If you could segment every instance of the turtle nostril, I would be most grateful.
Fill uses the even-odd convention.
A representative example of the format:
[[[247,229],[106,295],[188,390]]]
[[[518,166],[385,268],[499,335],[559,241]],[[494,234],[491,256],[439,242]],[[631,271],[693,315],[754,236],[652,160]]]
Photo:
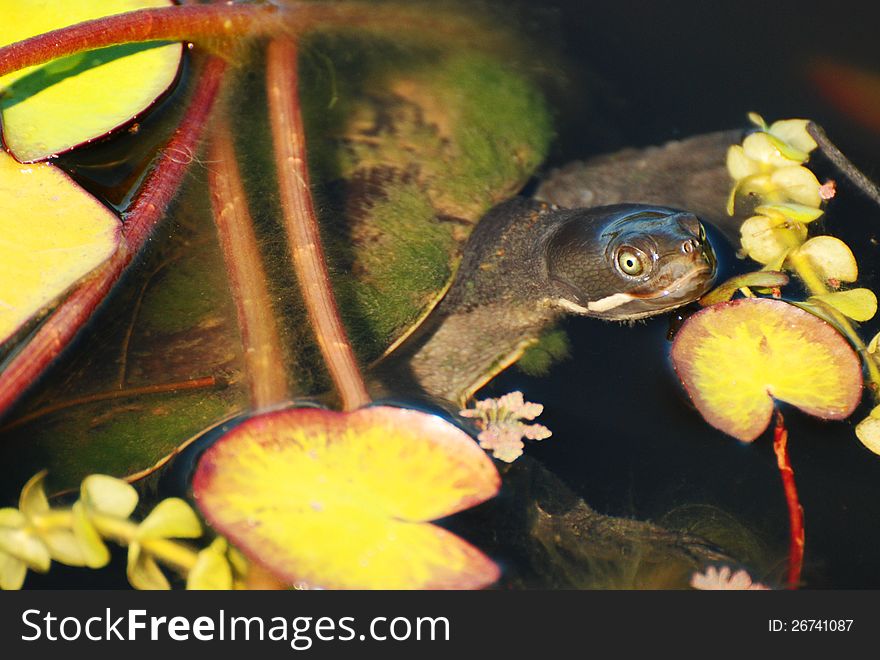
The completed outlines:
[[[690,239],[683,242],[681,247],[682,251],[686,254],[693,252],[696,248],[696,241]]]

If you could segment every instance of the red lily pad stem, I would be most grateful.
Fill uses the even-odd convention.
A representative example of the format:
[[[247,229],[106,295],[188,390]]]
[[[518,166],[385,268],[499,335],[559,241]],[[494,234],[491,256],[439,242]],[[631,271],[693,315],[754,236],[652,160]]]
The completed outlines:
[[[256,409],[265,409],[288,399],[287,375],[283,367],[284,361],[266,282],[266,278],[241,176],[237,161],[228,118],[224,115],[214,127],[209,155],[210,168],[209,177],[214,220],[228,275],[230,288],[237,312],[239,328],[242,338],[251,402]]]
[[[321,27],[361,28],[400,38],[402,30],[424,42],[434,40],[440,43],[458,43],[490,49],[508,47],[512,42],[502,32],[482,29],[478,21],[463,15],[437,9],[427,12],[424,7],[410,7],[403,3],[329,2],[289,2],[282,7],[271,4],[193,4],[145,9],[98,18],[44,33],[0,48],[0,76],[31,66],[41,65],[58,58],[84,51],[128,43],[156,41],[183,41],[207,44],[212,41],[250,37],[286,35],[294,36]]]
[[[135,256],[144,246],[179,188],[191,158],[181,158],[181,154],[193,155],[219,89],[226,66],[224,61],[212,57],[206,62],[182,121],[158,157],[153,168],[146,178],[137,196],[124,215],[123,234],[126,242],[115,255],[69,295],[44,322],[23,349],[11,359],[0,375],[0,415],[4,414],[49,366],[79,332],[92,315]]]
[[[272,5],[190,5],[138,10],[99,18],[44,33],[0,48],[0,76],[31,66],[42,64],[58,58],[79,52],[133,42],[162,41],[197,41],[209,38],[276,33],[282,29],[284,12]]]
[[[803,509],[799,501],[794,475],[787,448],[788,435],[782,414],[777,411],[773,445],[784,488],[789,514],[790,538],[787,583],[789,589],[796,589],[800,582],[803,562],[805,541]]]
[[[291,40],[279,39],[270,43],[267,54],[267,83],[270,118],[285,228],[294,266],[310,321],[329,372],[342,400],[343,409],[350,410],[358,408],[371,401],[338,311],[320,238],[318,223],[311,196],[304,134],[298,92],[297,48]]]

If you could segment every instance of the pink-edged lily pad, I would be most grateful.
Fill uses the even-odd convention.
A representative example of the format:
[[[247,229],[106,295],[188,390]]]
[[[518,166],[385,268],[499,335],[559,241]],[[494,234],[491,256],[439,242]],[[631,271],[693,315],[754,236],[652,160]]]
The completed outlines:
[[[20,162],[33,162],[42,160],[103,136],[140,115],[171,87],[177,77],[183,53],[183,44],[146,43],[123,45],[80,53],[59,59],[39,67],[30,67],[0,77],[0,107],[4,144]],[[56,29],[113,14],[174,4],[170,0],[0,0],[0,45],[5,45]]]
[[[498,567],[480,551],[457,536],[429,522],[465,510],[496,495],[501,481],[491,460],[466,433],[438,417],[412,410],[375,406],[348,413],[314,409],[294,409],[263,414],[240,424],[203,454],[193,481],[193,493],[205,518],[243,552],[289,585],[329,588],[430,588],[481,588],[498,580]]]
[[[713,426],[743,441],[752,441],[765,430],[771,419],[775,399],[789,403],[812,415],[825,419],[843,419],[851,414],[861,399],[862,373],[859,359],[848,343],[833,327],[810,313],[780,300],[750,298],[737,300],[708,307],[688,319],[677,334],[672,349],[673,364],[689,395],[703,417]]]
[[[0,150],[0,343],[4,342],[29,320],[54,301],[78,281],[110,258],[121,244],[121,223],[114,213],[74,182],[60,169],[50,164],[22,165]]]

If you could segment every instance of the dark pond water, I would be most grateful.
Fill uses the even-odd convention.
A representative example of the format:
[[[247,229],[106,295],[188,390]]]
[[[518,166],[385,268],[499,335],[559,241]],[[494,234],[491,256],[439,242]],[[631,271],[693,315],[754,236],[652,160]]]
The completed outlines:
[[[803,116],[815,119],[862,169],[875,177],[880,170],[880,135],[861,128],[830,106],[810,79],[811,66],[827,57],[880,73],[880,60],[873,31],[878,12],[867,3],[820,4],[787,2],[753,3],[556,2],[566,51],[579,64],[571,84],[585,93],[583,117],[576,106],[567,108],[553,160],[561,162],[630,145],[647,145],[697,133],[743,125],[744,114],[752,109],[773,118]],[[565,324],[572,343],[572,359],[555,367],[547,378],[531,379],[511,369],[488,388],[494,394],[522,388],[528,398],[546,405],[542,419],[556,434],[527,452],[545,463],[601,512],[639,518],[692,520],[708,513],[730,515],[731,534],[742,523],[771,560],[784,560],[787,544],[787,515],[769,432],[750,445],[743,445],[708,427],[689,406],[668,361],[668,319],[657,318],[630,327],[574,318]],[[791,456],[806,518],[805,586],[810,587],[864,588],[880,586],[877,549],[880,538],[880,459],[861,446],[848,423],[825,424],[783,407],[789,427]],[[825,230],[844,239],[856,252],[863,284],[876,290],[880,213],[845,189],[829,214]],[[864,337],[871,337],[879,327],[875,321],[863,326]],[[869,408],[865,403],[852,419],[862,419]]]
[[[571,68],[552,94],[558,113],[558,134],[548,167],[629,146],[649,145],[694,134],[745,125],[745,114],[754,109],[769,119],[802,116],[818,120],[837,143],[867,174],[880,175],[880,135],[862,128],[827,102],[811,79],[811,67],[825,57],[880,73],[875,31],[878,15],[864,3],[649,3],[630,0],[586,2],[562,1],[531,4],[523,12],[534,33],[551,48],[562,50]],[[516,389],[546,406],[541,421],[553,430],[554,437],[528,447],[527,454],[543,463],[600,512],[685,526],[710,515],[720,520],[725,533],[759,549],[763,570],[777,576],[788,546],[787,510],[768,434],[746,446],[710,428],[690,406],[668,362],[669,318],[659,318],[629,326],[576,318],[563,324],[571,340],[571,357],[538,380],[511,368],[482,392],[493,396]],[[851,423],[824,424],[785,408],[792,460],[806,518],[805,586],[815,588],[875,588],[880,586],[880,458],[865,450],[855,438]],[[864,286],[879,289],[876,239],[880,231],[880,212],[844,189],[830,212],[825,228],[854,246]],[[117,562],[97,577],[74,571],[55,571],[46,578],[30,579],[28,586],[116,586],[125,564]],[[729,248],[720,247],[728,273],[741,266]],[[863,327],[865,338],[880,329],[871,322]],[[867,415],[867,403],[852,418],[858,420]],[[108,191],[119,184],[108,179]]]

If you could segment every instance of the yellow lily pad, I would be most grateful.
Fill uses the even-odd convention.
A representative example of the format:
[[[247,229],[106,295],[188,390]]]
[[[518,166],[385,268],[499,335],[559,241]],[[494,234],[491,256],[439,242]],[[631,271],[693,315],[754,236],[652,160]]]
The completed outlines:
[[[22,165],[0,150],[0,344],[10,337],[20,326],[111,256],[117,248],[121,239],[121,223],[111,211],[69,179],[61,170],[49,164]]]
[[[825,419],[843,419],[851,414],[861,399],[862,375],[860,360],[845,339],[829,325],[815,316],[785,302],[767,299],[742,299],[709,307],[692,316],[680,329],[673,344],[672,357],[675,368],[697,409],[711,425],[743,441],[752,441],[760,435],[770,422],[774,407],[773,398],[789,403],[812,415]]]
[[[436,416],[416,411],[372,406],[349,414],[315,409],[286,410],[255,417],[238,426],[204,453],[193,481],[193,493],[204,516],[237,547],[288,584],[330,588],[478,588],[493,583],[499,575],[497,566],[469,543],[428,521],[450,515],[495,496],[500,479],[490,459],[467,434]]]
[[[146,43],[120,45],[65,57],[40,67],[31,67],[0,77],[0,113],[2,120],[4,143],[20,162],[34,162],[61,153],[106,134],[140,114],[170,87],[176,79],[183,52],[182,44]],[[104,16],[145,8],[170,6],[171,0],[0,0],[0,45],[6,45],[55,29]]]

